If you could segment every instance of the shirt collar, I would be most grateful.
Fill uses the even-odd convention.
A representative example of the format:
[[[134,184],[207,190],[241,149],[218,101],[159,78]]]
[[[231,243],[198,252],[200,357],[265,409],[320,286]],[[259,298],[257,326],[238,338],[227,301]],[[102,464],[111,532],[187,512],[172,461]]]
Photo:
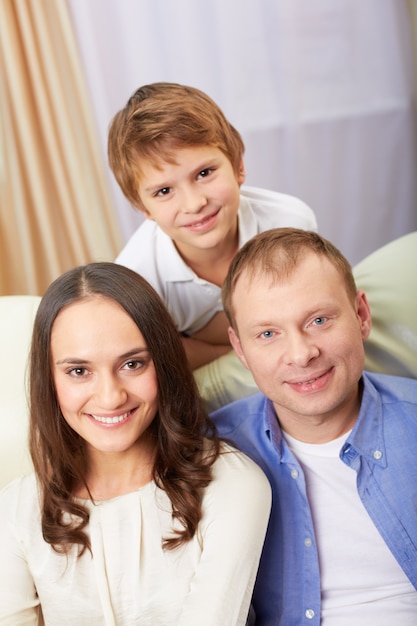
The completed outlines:
[[[196,280],[196,275],[193,271],[184,261],[176,248],[175,244],[169,236],[157,226],[155,235],[156,249],[156,258],[160,275],[163,276],[165,281],[170,282],[181,282]]]
[[[386,467],[387,462],[385,442],[383,434],[383,415],[381,399],[377,391],[365,371],[362,376],[363,388],[363,392],[360,410],[356,423],[351,433],[343,447],[341,453],[350,457],[359,456],[364,457],[372,464],[376,463],[381,467]]]
[[[241,194],[238,215],[239,241],[239,249],[250,239],[258,233],[258,222],[255,214],[248,199]]]
[[[183,282],[200,280],[192,269],[184,262],[171,238],[158,226],[156,226],[156,257],[160,273],[167,282]],[[258,226],[256,216],[251,207],[249,200],[241,195],[238,212],[239,248],[248,240],[258,233]]]
[[[287,445],[283,445],[285,441],[283,437],[281,428],[279,424],[274,406],[272,401],[265,398],[265,402],[263,414],[264,414],[264,424],[265,434],[273,446],[280,462],[294,462],[294,459]]]
[[[386,450],[383,432],[382,407],[381,401],[377,391],[364,371],[362,378],[364,388],[359,415],[355,425],[342,448],[345,458],[350,457],[352,461],[360,456],[367,458],[372,463],[376,463],[381,467],[386,467]],[[281,462],[292,460],[292,456],[287,456],[289,452],[287,446],[283,445],[283,437],[272,401],[265,398],[264,415],[264,423],[265,433],[274,446]]]

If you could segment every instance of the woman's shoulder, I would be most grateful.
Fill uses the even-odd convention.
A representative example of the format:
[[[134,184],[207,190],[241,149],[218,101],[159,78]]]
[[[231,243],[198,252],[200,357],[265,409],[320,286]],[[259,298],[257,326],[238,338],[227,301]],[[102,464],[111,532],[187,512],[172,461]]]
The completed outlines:
[[[222,442],[220,454],[213,467],[213,474],[215,478],[219,479],[227,475],[232,479],[238,481],[240,484],[245,483],[248,489],[252,484],[255,489],[263,486],[269,491],[269,483],[262,469],[250,458],[244,453],[226,442]]]
[[[30,474],[15,479],[2,488],[0,492],[0,517],[5,512],[17,514],[20,518],[22,514],[33,515],[35,508],[39,509],[39,494],[35,474]]]
[[[217,524],[221,519],[224,524],[228,519],[233,528],[239,518],[244,517],[247,521],[252,519],[254,526],[258,524],[260,529],[266,523],[269,517],[271,504],[271,488],[267,477],[256,463],[250,459],[247,455],[226,443],[222,443],[220,454],[213,465],[212,476],[212,481],[205,490],[203,498],[203,517],[201,527],[202,534],[213,523]]]

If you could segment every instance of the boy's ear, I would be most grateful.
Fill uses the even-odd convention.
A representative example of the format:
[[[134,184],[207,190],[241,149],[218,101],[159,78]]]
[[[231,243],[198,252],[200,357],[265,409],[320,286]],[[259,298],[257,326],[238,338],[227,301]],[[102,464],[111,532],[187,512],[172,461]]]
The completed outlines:
[[[144,216],[147,219],[155,221],[154,220],[149,211],[141,204],[143,203],[138,203],[136,207]]]
[[[238,179],[238,184],[241,185],[243,184],[246,178],[246,173],[244,163],[242,158],[239,168],[238,174],[237,181]]]
[[[141,213],[143,214],[145,218],[151,220],[151,221],[155,221],[154,219],[148,211],[143,209],[140,209]]]

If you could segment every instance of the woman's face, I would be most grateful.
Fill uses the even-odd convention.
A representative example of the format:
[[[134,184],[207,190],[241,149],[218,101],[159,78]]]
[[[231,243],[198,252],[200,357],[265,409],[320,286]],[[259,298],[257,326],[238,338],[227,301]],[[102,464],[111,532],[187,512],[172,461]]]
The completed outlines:
[[[51,355],[53,378],[61,411],[68,425],[85,440],[90,454],[105,453],[124,453],[131,449],[149,445],[147,436],[143,436],[154,419],[158,408],[158,388],[155,368],[142,334],[132,319],[118,303],[109,298],[99,295],[86,298],[69,305],[60,312],[53,325],[51,336]]]

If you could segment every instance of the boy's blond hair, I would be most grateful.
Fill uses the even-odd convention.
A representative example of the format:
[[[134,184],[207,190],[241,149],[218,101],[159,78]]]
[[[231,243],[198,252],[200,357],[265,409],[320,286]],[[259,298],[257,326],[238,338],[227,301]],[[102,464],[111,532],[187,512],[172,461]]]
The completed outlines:
[[[140,166],[141,160],[146,160],[156,165],[162,160],[171,163],[175,163],[175,152],[179,148],[201,145],[212,146],[221,150],[229,160],[236,175],[238,175],[244,151],[244,143],[238,131],[229,123],[216,103],[203,92],[195,88],[178,84],[160,82],[140,87],[130,98],[124,108],[116,114],[110,125],[108,141],[108,153],[109,163],[117,181],[128,200],[137,208],[142,208],[138,190],[138,184],[141,175]]]

